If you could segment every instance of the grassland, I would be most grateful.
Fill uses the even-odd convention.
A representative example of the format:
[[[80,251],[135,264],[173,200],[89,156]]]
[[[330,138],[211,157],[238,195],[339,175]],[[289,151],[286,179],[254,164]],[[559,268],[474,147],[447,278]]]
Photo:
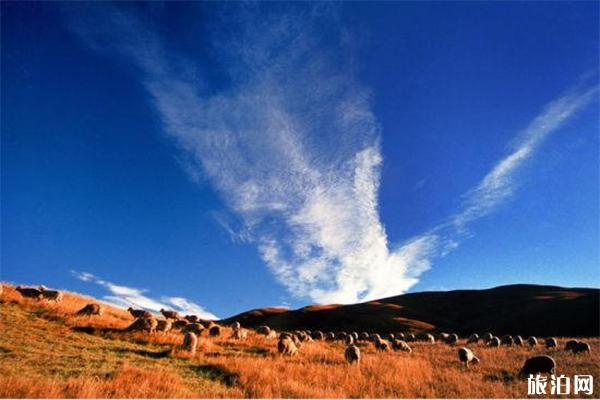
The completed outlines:
[[[517,347],[487,348],[481,345],[470,346],[481,359],[482,363],[466,370],[457,360],[456,348],[443,344],[411,343],[413,354],[376,352],[371,343],[360,344],[363,358],[359,366],[346,364],[343,357],[344,344],[321,342],[303,344],[297,357],[282,357],[277,354],[276,341],[251,333],[247,340],[239,342],[228,339],[230,331],[226,328],[220,338],[201,337],[199,350],[194,357],[178,350],[182,334],[159,334],[125,333],[120,330],[129,325],[132,318],[123,310],[108,306],[103,316],[77,317],[73,314],[86,304],[95,300],[80,295],[67,293],[63,302],[56,304],[25,300],[10,286],[4,285],[0,309],[0,398],[72,397],[95,398],[144,398],[241,397],[264,398],[407,398],[423,397],[468,398],[494,397],[498,398],[527,397],[527,382],[517,378],[516,373],[525,359],[534,354],[547,353],[556,359],[558,373],[569,376],[587,374],[594,375],[594,398],[599,394],[600,358],[597,351],[589,355],[575,355],[559,350],[549,351]],[[588,338],[594,351],[600,346],[600,338]],[[567,338],[558,338],[563,345]]]

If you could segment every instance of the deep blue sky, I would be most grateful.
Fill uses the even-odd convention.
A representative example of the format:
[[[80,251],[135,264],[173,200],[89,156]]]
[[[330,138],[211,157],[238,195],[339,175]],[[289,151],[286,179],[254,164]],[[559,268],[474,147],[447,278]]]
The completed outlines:
[[[73,4],[68,10],[54,3],[2,3],[2,249],[0,279],[11,282],[40,284],[103,296],[108,288],[77,279],[70,271],[87,272],[118,285],[147,289],[148,297],[181,296],[222,317],[254,307],[286,304],[295,307],[313,301],[308,296],[295,298],[267,267],[255,240],[234,240],[214,217],[239,218],[225,193],[199,168],[194,180],[186,170],[188,155],[167,132],[140,71],[122,50],[94,49],[72,25],[85,26],[95,11],[90,3]],[[598,83],[598,2],[386,3],[347,3],[325,12],[333,25],[348,33],[344,41],[348,49],[333,52],[339,69],[353,69],[353,78],[370,91],[371,110],[380,129],[381,173],[378,210],[391,247],[429,231],[460,209],[464,198],[511,150],[516,138],[547,105],[583,80],[588,87]],[[431,269],[423,273],[410,291],[488,287],[511,283],[533,283],[599,287],[599,174],[598,103],[595,98],[544,140],[510,178],[515,193],[484,216],[471,222],[453,252],[431,258]],[[234,29],[238,11],[219,4],[190,3],[160,4],[115,5],[143,24],[174,54],[194,64],[189,80],[204,92],[213,94],[236,87],[221,66],[230,56],[210,42]],[[328,43],[334,29],[323,24],[312,35]],[[251,12],[276,14],[288,6],[279,3],[276,10],[261,7]]]

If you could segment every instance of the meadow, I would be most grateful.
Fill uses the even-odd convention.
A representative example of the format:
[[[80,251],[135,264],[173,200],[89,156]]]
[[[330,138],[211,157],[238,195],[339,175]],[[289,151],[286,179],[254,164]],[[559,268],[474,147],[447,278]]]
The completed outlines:
[[[277,353],[277,339],[268,339],[251,330],[248,339],[241,341],[230,340],[230,329],[226,326],[219,338],[209,338],[205,333],[201,336],[197,353],[192,356],[178,348],[182,340],[182,333],[140,333],[122,332],[134,319],[124,310],[105,304],[103,316],[80,317],[74,314],[85,305],[98,300],[67,292],[63,301],[57,304],[24,299],[9,284],[3,284],[4,290],[0,298],[0,398],[199,398],[527,398],[527,381],[517,378],[518,369],[528,357],[539,354],[550,354],[556,361],[558,375],[594,375],[594,398],[599,393],[600,365],[599,338],[586,338],[592,347],[592,353],[575,355],[562,350],[567,338],[559,338],[559,350],[521,347],[488,348],[481,344],[469,345],[481,360],[480,364],[466,368],[458,361],[457,350],[465,342],[463,337],[457,347],[439,343],[410,343],[413,353],[377,352],[372,343],[358,343],[363,357],[359,365],[347,365],[343,355],[345,347],[344,343],[319,341],[302,344],[298,355],[286,357]]]

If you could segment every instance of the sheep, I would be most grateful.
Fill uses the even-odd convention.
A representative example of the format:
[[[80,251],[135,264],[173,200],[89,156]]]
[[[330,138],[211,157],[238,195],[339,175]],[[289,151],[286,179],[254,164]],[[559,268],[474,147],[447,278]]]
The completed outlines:
[[[474,343],[478,343],[479,339],[479,335],[477,333],[473,333],[472,336],[471,334],[467,340],[467,344]]]
[[[149,312],[145,310],[138,309],[134,309],[130,306],[127,310],[134,318],[138,319],[142,318],[143,319],[149,319],[153,318],[153,315]]]
[[[377,333],[370,335],[370,341],[374,342],[379,341],[383,340],[382,339],[381,336]]]
[[[283,355],[295,355],[298,353],[298,349],[291,337],[285,337],[280,339],[277,346],[278,350],[279,353]]]
[[[495,336],[486,344],[490,347],[499,347],[500,345],[500,339],[498,337]]]
[[[458,349],[458,356],[460,361],[465,364],[465,367],[468,368],[470,363],[476,364],[480,361],[478,357],[469,349],[465,347],[462,347]]]
[[[322,331],[315,331],[313,332],[312,332],[311,336],[313,339],[314,340],[322,340],[324,339],[324,335]]]
[[[529,338],[528,336],[527,342],[530,347],[536,347],[538,343],[537,338],[534,336],[530,336]]]
[[[194,323],[199,322],[199,317],[195,315],[185,315],[183,319],[191,323]]]
[[[567,351],[571,351],[575,354],[583,352],[591,353],[591,348],[589,344],[585,342],[581,341],[573,340],[569,340],[566,344],[564,350]]]
[[[182,329],[183,332],[188,333],[186,332],[191,332],[198,336],[200,336],[204,330],[204,326],[202,324],[198,323],[190,323],[185,325]]]
[[[159,332],[166,333],[171,330],[172,324],[173,323],[169,320],[158,320],[157,322],[156,331]]]
[[[454,333],[453,333],[449,335],[446,340],[446,343],[450,345],[455,345],[458,341],[458,335]]]
[[[352,332],[351,331],[350,336],[352,336],[355,342],[358,341],[359,337],[358,333],[356,332]]]
[[[375,348],[380,351],[388,351],[390,346],[389,345],[387,341],[380,339],[379,339],[374,342],[375,346]]]
[[[55,290],[51,290],[47,289],[44,285],[40,285],[39,288],[40,291],[43,299],[55,301],[57,303],[63,300],[63,294],[61,291]]]
[[[300,331],[297,335],[299,340],[302,342],[313,342],[313,340],[311,336],[307,333],[304,331]]]
[[[385,335],[385,339],[391,341],[393,341],[395,339],[395,335],[392,333],[387,333],[389,334]]]
[[[319,331],[314,331],[311,335],[311,336],[313,339],[314,340],[323,340],[324,334],[323,336],[323,332]]]
[[[445,332],[442,332],[437,335],[439,340],[446,342],[450,334]]]
[[[217,337],[221,335],[221,328],[217,325],[213,326],[209,329],[209,335],[212,337]]]
[[[527,359],[519,372],[519,377],[525,377],[530,375],[541,374],[555,374],[556,366],[555,360],[551,357],[546,355],[540,355]]]
[[[196,335],[192,332],[186,332],[183,339],[183,343],[182,345],[183,349],[193,355],[195,354],[198,342],[198,339]]]
[[[405,334],[401,332],[394,334],[396,335],[396,339],[403,340],[405,340]]]
[[[268,326],[264,325],[263,326],[259,326],[256,330],[256,333],[267,336],[269,336],[271,330]]]
[[[162,308],[161,307],[160,311],[166,319],[170,319],[177,320],[181,319],[181,317],[179,313],[175,311],[170,310],[166,310]]]
[[[76,313],[78,315],[85,315],[89,316],[94,315],[102,315],[102,309],[100,305],[95,303],[90,303],[85,306]]]
[[[520,335],[516,335],[514,338],[514,344],[517,346],[523,346],[524,342],[522,337]]]
[[[21,295],[22,297],[27,298],[33,298],[39,301],[42,297],[42,293],[39,289],[33,288],[25,288],[17,285],[16,289]]]
[[[431,334],[426,334],[425,337],[425,341],[429,343],[435,343],[435,337]]]
[[[130,331],[146,331],[152,333],[156,331],[157,325],[157,320],[150,318],[138,318],[125,330]]]
[[[370,340],[369,339],[370,335],[366,332],[361,332],[359,335],[359,340],[364,341]]]
[[[552,337],[550,337],[545,340],[545,347],[548,349],[553,348],[557,348],[557,342],[556,338]]]
[[[411,348],[405,341],[401,340],[395,340],[393,341],[392,342],[392,349],[395,351],[401,351],[409,353],[413,352]]]
[[[587,343],[582,341],[578,341],[576,346],[573,350],[574,355],[575,354],[580,353],[591,353],[591,346]]]
[[[234,330],[240,329],[241,328],[241,324],[237,321],[236,321],[232,323],[231,328]]]
[[[564,349],[566,351],[572,351],[577,347],[578,341],[576,340],[570,340],[566,342]]]
[[[202,324],[206,329],[210,329],[215,326],[216,326],[216,323],[214,321],[210,320],[199,320],[198,322]]]
[[[484,343],[489,343],[487,342],[491,341],[494,336],[491,332],[485,332],[482,336]]]
[[[247,339],[248,331],[245,329],[239,328],[241,329],[234,329],[232,332],[231,338],[234,340],[243,340]]]
[[[501,340],[501,344],[509,346],[511,346],[514,344],[514,340],[512,336],[508,335],[504,335]]]
[[[350,345],[346,347],[344,354],[346,361],[350,364],[354,364],[354,363],[358,364],[360,361],[361,355],[360,350],[357,346],[353,345]]]
[[[412,334],[407,334],[406,337],[406,342],[414,342],[416,340],[415,335],[411,333]]]
[[[332,341],[335,340],[335,334],[332,332],[327,332],[325,335],[325,339],[328,341]]]
[[[267,339],[273,339],[277,338],[277,331],[273,329],[271,329],[269,333],[266,336]]]
[[[354,344],[355,342],[354,337],[352,335],[348,335],[345,340],[345,344],[349,346]]]
[[[172,322],[172,329],[184,329],[190,323],[186,320],[179,320]]]

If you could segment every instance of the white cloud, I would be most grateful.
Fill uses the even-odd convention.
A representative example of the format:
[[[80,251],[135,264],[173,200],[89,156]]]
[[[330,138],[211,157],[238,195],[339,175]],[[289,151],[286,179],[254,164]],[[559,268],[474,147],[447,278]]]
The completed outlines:
[[[111,294],[103,296],[103,300],[114,305],[125,308],[131,307],[143,309],[157,313],[162,309],[173,309],[184,314],[194,314],[204,319],[218,319],[218,317],[203,308],[197,304],[181,297],[172,297],[164,296],[157,300],[147,296],[147,290],[118,285],[99,278],[90,273],[70,270],[74,277],[85,282],[93,283],[103,287]]]
[[[552,103],[526,130],[518,148],[498,163],[479,185],[466,195],[462,209],[450,218],[451,222],[434,227],[431,231],[397,246],[390,244],[379,214],[377,197],[382,160],[378,124],[371,110],[369,91],[357,81],[350,52],[345,49],[342,31],[323,9],[303,11],[294,5],[294,11],[259,16],[244,10],[242,18],[227,21],[232,30],[214,40],[214,49],[223,63],[222,69],[230,79],[224,90],[211,94],[203,92],[206,84],[187,72],[195,70],[193,62],[179,57],[136,17],[119,10],[75,16],[72,27],[93,50],[122,56],[136,67],[168,134],[175,140],[186,155],[186,168],[197,179],[200,170],[241,221],[244,240],[255,242],[262,258],[282,284],[293,294],[320,302],[346,303],[399,294],[414,285],[422,272],[430,268],[433,259],[446,254],[458,246],[466,224],[489,213],[512,193],[514,172],[533,154],[542,140],[589,100],[590,92],[569,94]],[[326,41],[314,33],[324,21],[331,29]],[[219,215],[216,221],[236,239],[236,234],[228,220]]]

